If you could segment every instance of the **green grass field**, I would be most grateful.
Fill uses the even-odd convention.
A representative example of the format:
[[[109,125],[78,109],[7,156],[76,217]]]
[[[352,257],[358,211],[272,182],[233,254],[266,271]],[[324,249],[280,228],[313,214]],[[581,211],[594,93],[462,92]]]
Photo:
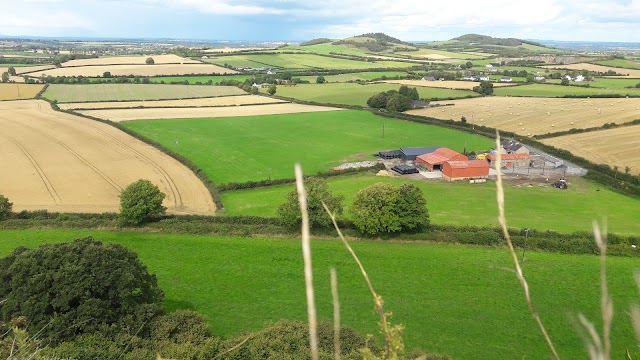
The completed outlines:
[[[375,79],[378,79],[384,76],[389,77],[401,76],[405,76],[408,74],[406,72],[398,71],[384,71],[382,72],[364,72],[350,73],[335,75],[325,75],[324,77],[327,82],[337,82],[344,83],[344,82],[361,80],[368,81]],[[300,78],[304,80],[310,81],[312,83],[316,83],[317,76],[301,76]]]
[[[640,236],[640,223],[636,222],[640,200],[624,196],[592,183],[579,178],[571,178],[571,185],[567,191],[559,191],[551,186],[541,187],[536,183],[531,188],[524,186],[519,187],[509,186],[505,188],[509,225],[518,228],[530,228],[568,232],[583,230],[589,227],[593,219],[608,218],[609,231]],[[431,220],[436,224],[498,226],[495,187],[493,182],[482,184],[470,184],[464,181],[450,183],[446,182],[420,181],[397,178],[379,177],[371,175],[357,175],[329,179],[329,186],[333,192],[344,196],[345,216],[349,218],[349,207],[356,193],[361,189],[375,183],[381,182],[399,185],[405,182],[410,182],[420,187],[425,195]],[[272,217],[276,216],[276,208],[283,203],[287,193],[293,189],[293,185],[236,191],[230,191],[221,193],[223,203],[225,207],[224,214],[231,215],[251,215]],[[566,214],[571,214],[572,221],[567,221]]]
[[[353,105],[366,106],[368,98],[383,91],[398,90],[401,85],[382,83],[362,85],[355,83],[329,83],[327,84],[302,84],[294,87],[278,86],[276,95],[307,101],[312,101],[320,103],[331,104]],[[435,100],[462,98],[479,96],[479,94],[472,91],[419,87],[417,87],[420,97]],[[261,92],[266,93],[267,89],[261,89]]]
[[[360,56],[364,56],[368,53],[364,50],[344,45],[333,45],[330,43],[326,43],[322,44],[313,45],[305,46],[287,46],[278,50],[285,51],[297,51],[313,53],[322,54],[340,53],[341,54]]]
[[[589,83],[590,87],[599,88],[622,89],[626,88],[633,87],[640,83],[640,79],[608,78],[595,78]]]
[[[219,65],[228,64],[234,67],[265,67],[291,69],[328,69],[332,70],[345,69],[362,69],[385,68],[407,68],[416,65],[408,62],[388,61],[363,61],[346,59],[302,53],[300,54],[275,54],[253,55],[242,55],[220,56],[215,59],[207,61]]]
[[[436,353],[446,353],[457,359],[549,359],[549,352],[539,331],[526,306],[508,254],[504,248],[496,248],[418,243],[393,243],[360,241],[352,244],[375,286],[385,301],[386,309],[393,312],[392,321],[405,325],[404,338],[408,349],[420,347]],[[306,319],[302,257],[298,240],[284,240],[147,233],[129,233],[66,229],[62,230],[38,230],[0,231],[0,254],[5,255],[18,246],[34,247],[45,242],[59,242],[92,235],[98,240],[120,243],[138,253],[141,259],[157,277],[159,286],[164,290],[167,310],[190,308],[207,315],[213,334],[226,337],[261,328],[280,319]],[[530,283],[533,300],[562,359],[587,358],[583,344],[573,325],[579,312],[599,325],[599,260],[596,256],[559,254],[528,251],[524,271]],[[340,242],[324,240],[312,242],[314,281],[319,318],[330,321],[332,314],[329,269],[334,266],[338,273],[342,323],[364,333],[379,335],[372,299],[356,265]],[[630,304],[639,300],[632,276],[638,265],[636,258],[610,257],[607,261],[610,289],[615,307],[612,338],[614,358],[622,358],[626,349],[635,350],[637,345],[627,313]]]
[[[326,171],[342,163],[372,158],[372,154],[382,150],[414,146],[446,146],[461,152],[466,142],[468,150],[486,150],[492,146],[493,141],[479,136],[439,127],[380,117],[364,111],[323,112],[208,119],[132,121],[121,123],[127,127],[170,148],[193,161],[216,183],[241,182],[271,178],[293,178],[293,164],[300,161],[306,174],[313,174]],[[384,123],[385,137],[381,136]]]
[[[138,84],[92,84],[72,85],[54,84],[49,86],[43,95],[46,99],[55,100],[61,103],[72,102],[113,101],[140,100],[153,100],[208,97],[236,95],[247,94],[237,87],[227,86],[185,85]]]
[[[611,89],[571,86],[566,86],[546,84],[533,84],[531,85],[515,86],[498,88],[494,89],[494,95],[501,96],[519,96],[542,97],[560,97],[570,95],[586,96],[595,95],[624,95],[640,96],[640,89]]]
[[[595,64],[606,66],[621,68],[632,69],[640,69],[640,62],[628,60],[626,59],[614,59],[610,60],[605,60],[592,62]]]
[[[211,80],[215,84],[219,83],[224,80],[234,80],[242,82],[249,78],[253,76],[245,75],[220,75],[218,76],[180,76],[158,77],[154,77],[150,78],[150,82],[159,83],[162,81],[167,84],[174,82],[180,82],[187,81],[191,84],[195,84],[197,82],[204,84]]]
[[[434,55],[445,56],[454,59],[469,60],[482,59],[487,57],[492,54],[476,54],[462,53],[443,50],[431,49],[419,49],[418,51],[414,51],[400,52],[399,54],[405,55],[418,58],[428,58],[428,55]],[[437,57],[433,60],[441,59]]]

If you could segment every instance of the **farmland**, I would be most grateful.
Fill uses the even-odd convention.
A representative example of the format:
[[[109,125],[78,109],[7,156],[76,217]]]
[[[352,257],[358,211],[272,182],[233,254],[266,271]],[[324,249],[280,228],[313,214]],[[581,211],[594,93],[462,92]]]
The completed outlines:
[[[42,89],[44,87],[43,85],[29,84],[16,84],[2,83],[0,86],[0,101],[5,100],[10,100],[31,99],[35,97]]]
[[[625,234],[640,234],[640,224],[636,221],[640,200],[634,199],[621,195],[579,178],[571,178],[569,190],[561,192],[547,184],[543,186],[532,180],[532,187],[508,185],[505,190],[509,219],[509,225],[518,228],[534,227],[562,232],[571,232],[583,230],[589,226],[593,219],[608,218],[609,231]],[[495,183],[478,184],[416,181],[405,178],[378,177],[371,175],[354,175],[328,179],[330,191],[345,196],[345,218],[350,216],[348,207],[359,190],[375,183],[383,182],[398,185],[410,182],[421,188],[427,200],[430,218],[433,223],[463,226],[471,224],[478,226],[496,226],[497,207],[495,201]],[[284,202],[287,193],[294,189],[292,185],[256,189],[221,192],[224,207],[223,215],[247,215],[275,217],[277,207]],[[565,213],[571,213],[572,221],[566,221]]]
[[[384,71],[380,72],[361,72],[349,73],[334,75],[327,75],[323,76],[326,82],[345,82],[362,80],[367,81],[378,79],[385,77],[389,78],[399,76],[399,77],[408,75],[406,72],[398,71]],[[303,80],[309,81],[312,83],[316,83],[317,76],[301,76],[300,78]]]
[[[72,102],[120,101],[151,100],[194,98],[239,95],[244,95],[247,93],[236,87],[209,86],[203,85],[170,85],[148,84],[109,84],[69,85],[55,84],[49,86],[43,95],[45,98],[58,101],[59,103]]]
[[[48,103],[40,100],[0,102],[0,159],[3,167],[3,173],[12,175],[0,177],[0,190],[12,200],[16,211],[45,209],[56,212],[117,212],[119,208],[119,196],[122,189],[138,179],[148,179],[157,185],[166,195],[164,203],[170,213],[187,214],[213,214],[215,206],[208,191],[197,177],[182,164],[152,147],[108,125],[53,111]]]
[[[631,69],[640,70],[640,63],[636,61],[634,61],[623,59],[614,59],[610,60],[606,60],[598,61],[594,62],[594,64],[611,67]]]
[[[542,66],[543,68],[554,69],[582,70],[592,71],[605,73],[608,71],[614,71],[619,74],[625,75],[627,77],[636,78],[640,78],[640,69],[627,69],[615,67],[605,66],[586,63],[578,63],[576,64],[564,65],[560,65]]]
[[[553,97],[576,96],[605,96],[609,95],[620,96],[640,96],[640,89],[635,88],[631,89],[624,88],[612,89],[584,87],[585,86],[568,86],[545,84],[533,84],[527,85],[498,88],[494,90],[494,95],[501,96],[517,96],[540,97]]]
[[[194,107],[211,107],[232,106],[256,104],[277,103],[285,102],[283,100],[257,95],[238,95],[236,96],[226,96],[207,98],[200,98],[180,100],[133,101],[100,102],[64,103],[60,104],[59,107],[66,110],[73,109],[106,109],[129,108],[164,108],[171,107],[175,108]]]
[[[18,75],[20,75],[45,70],[53,69],[56,67],[53,65],[36,65],[34,66],[27,66],[19,67],[15,68],[17,76]]]
[[[172,76],[154,77],[150,78],[150,82],[159,83],[163,82],[169,84],[173,82],[182,82],[186,81],[191,84],[195,84],[197,82],[204,84],[210,81],[214,84],[219,83],[224,80],[233,80],[242,82],[252,77],[249,75],[215,75],[211,76],[180,76],[170,77]]]
[[[144,119],[169,119],[202,118],[239,117],[278,114],[302,113],[315,112],[334,112],[342,109],[330,107],[307,105],[292,103],[275,103],[266,105],[227,106],[209,107],[165,108],[123,109],[89,110],[78,111],[83,114],[117,122]],[[255,100],[259,102],[261,97],[256,97]]]
[[[401,54],[410,56],[415,57],[419,57],[433,60],[454,59],[465,60],[469,60],[482,59],[489,56],[491,56],[494,54],[468,53],[463,53],[432,49],[421,49],[417,51],[401,52]]]
[[[292,69],[327,69],[331,70],[336,69],[362,69],[385,68],[408,68],[415,64],[405,62],[391,61],[367,61],[355,60],[331,57],[312,54],[300,54],[275,54],[253,55],[240,55],[222,56],[208,61],[212,63],[220,65],[227,64],[236,67],[266,67]]]
[[[403,335],[408,349],[421,348],[463,359],[544,359],[549,357],[549,350],[527,308],[507,254],[503,248],[432,244],[358,241],[352,244],[364,265],[376,289],[384,299],[386,309],[393,312],[392,323],[405,325]],[[119,243],[138,253],[141,259],[158,278],[158,285],[165,291],[165,303],[168,310],[187,308],[205,313],[214,335],[228,337],[257,329],[280,319],[306,320],[303,267],[299,241],[258,238],[244,238],[171,234],[65,230],[0,231],[0,254],[5,255],[20,245],[31,248],[45,242],[58,242],[91,235],[98,240]],[[586,350],[572,320],[580,313],[592,320],[599,320],[599,259],[592,255],[572,255],[527,251],[525,270],[535,305],[562,358],[573,359],[584,358]],[[333,317],[328,269],[335,267],[338,273],[342,323],[364,333],[379,335],[371,297],[356,265],[339,241],[312,241],[315,288],[319,319],[330,321]],[[632,275],[637,266],[637,258],[611,257],[607,259],[609,289],[615,307],[612,336],[613,354],[622,354],[637,344],[627,313],[630,303],[638,302]]]
[[[102,65],[90,66],[68,67],[55,68],[46,70],[31,72],[28,75],[32,77],[51,76],[55,77],[64,76],[103,77],[105,72],[110,72],[112,76],[127,76],[131,75],[144,76],[179,75],[204,74],[236,74],[236,71],[215,65],[209,64],[199,64],[166,64],[144,65]]]
[[[384,83],[399,84],[401,85],[414,86],[449,89],[471,90],[475,87],[480,85],[480,82],[466,81],[434,81],[412,80],[385,80]],[[517,85],[512,83],[498,83],[493,84],[494,88],[508,86],[512,86]]]
[[[455,104],[451,106],[435,107],[408,111],[409,114],[432,117],[441,119],[458,120],[463,116],[470,122],[524,135],[534,135],[567,130],[574,128],[585,128],[601,126],[607,123],[622,123],[632,121],[640,118],[640,98],[606,99],[599,98],[589,99],[520,98],[514,97],[482,97],[484,98],[447,101],[439,104]]]
[[[594,163],[600,163],[618,166],[621,172],[628,165],[631,169],[631,173],[636,175],[640,174],[640,155],[636,149],[640,149],[640,125],[631,126],[618,128],[552,138],[543,140],[543,142],[553,146],[566,149],[570,151],[575,155],[580,156]]]
[[[301,84],[293,87],[281,86],[277,88],[277,95],[289,98],[294,98],[300,100],[331,104],[366,106],[368,98],[380,92],[391,90],[397,90],[401,86],[394,84],[387,84],[383,83],[363,85],[352,83],[329,83],[327,84]],[[471,91],[461,90],[442,89],[419,87],[418,91],[421,98],[434,99],[445,99],[471,97],[479,96],[479,94]],[[263,92],[267,90],[262,89]]]
[[[329,169],[344,162],[360,159],[368,159],[377,151],[409,146],[446,146],[462,152],[465,142],[468,150],[486,150],[492,146],[492,140],[477,136],[448,129],[392,119],[385,119],[363,111],[324,112],[213,119],[188,119],[123,122],[125,126],[174,150],[193,161],[216,182],[221,183],[255,180],[289,178],[293,177],[293,163],[300,162],[308,175]],[[383,139],[381,135],[383,125],[385,130]],[[179,139],[179,149],[175,144]]]
[[[106,57],[71,60],[61,64],[64,67],[92,66],[101,65],[122,65],[135,64],[142,65],[146,64],[146,59],[151,57],[154,61],[154,64],[196,64],[200,63],[199,61],[186,58],[171,54],[166,54],[164,55],[132,56]]]

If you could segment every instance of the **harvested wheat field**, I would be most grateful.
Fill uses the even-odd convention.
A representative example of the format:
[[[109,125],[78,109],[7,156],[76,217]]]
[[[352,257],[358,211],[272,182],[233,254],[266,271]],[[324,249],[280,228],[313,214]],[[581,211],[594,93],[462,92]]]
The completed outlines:
[[[181,57],[177,55],[169,54],[167,55],[157,55],[135,56],[111,57],[107,57],[87,59],[83,59],[71,60],[61,64],[64,67],[87,66],[104,65],[125,65],[129,64],[146,65],[146,59],[150,57],[154,60],[154,64],[196,64],[200,63],[199,61]]]
[[[43,89],[44,85],[34,84],[3,83],[0,86],[0,100],[11,100],[32,99]]]
[[[117,212],[119,208],[119,194],[124,187],[139,179],[148,179],[158,186],[166,195],[164,203],[170,213],[187,214],[214,214],[215,206],[210,194],[201,181],[185,166],[154,148],[109,125],[52,110],[47,102],[39,100],[0,102],[0,162],[3,167],[0,177],[0,192],[12,201],[16,211],[44,209],[55,212]]]
[[[37,66],[27,66],[15,67],[16,73],[17,75],[28,74],[35,72],[57,68],[53,65],[39,65]]]
[[[337,108],[289,103],[277,103],[266,105],[256,105],[221,107],[172,108],[130,109],[92,110],[78,111],[82,114],[117,122],[133,120],[197,118],[238,117],[245,116],[268,115],[281,114],[332,111],[338,111],[343,109]]]
[[[124,101],[160,100],[177,99],[183,99],[224,96],[244,95],[248,94],[235,86],[180,85],[144,84],[82,84],[78,85],[64,84],[53,84],[48,87],[43,96],[51,100],[55,100],[59,103],[76,102]]]
[[[154,65],[103,65],[57,68],[29,73],[30,77],[51,76],[55,77],[62,76],[102,77],[105,72],[110,72],[112,76],[127,76],[131,75],[138,76],[188,75],[191,74],[205,74],[209,75],[218,74],[237,74],[237,71],[211,64],[156,64]]]
[[[556,147],[565,149],[576,155],[584,158],[596,164],[602,163],[612,166],[616,165],[619,166],[619,171],[623,171],[627,165],[631,168],[631,174],[640,175],[640,129],[640,125],[632,125],[618,128],[552,138],[542,140],[542,142]]]
[[[440,119],[459,121],[463,115],[468,122],[496,128],[528,136],[568,130],[575,128],[585,128],[602,126],[607,123],[622,123],[632,121],[640,118],[640,98],[625,98],[619,99],[605,98],[591,99],[587,98],[581,99],[542,98],[522,97],[494,97],[432,102],[432,104],[454,104],[450,106],[444,106],[408,111],[408,114],[432,117]]]
[[[623,74],[627,77],[632,78],[640,78],[640,70],[621,68],[612,67],[592,64],[588,63],[575,63],[577,64],[563,65],[558,65],[542,66],[542,68],[555,69],[583,70],[599,72],[605,73],[610,70],[614,71],[619,74]],[[620,76],[606,76],[613,78],[620,78]]]
[[[480,85],[480,82],[464,81],[434,81],[412,80],[386,80],[380,82],[411,86],[430,87],[435,88],[456,89],[467,90],[471,90],[475,87]],[[518,84],[515,83],[493,83],[493,86],[496,87],[513,86]]]
[[[59,107],[65,110],[80,110],[103,109],[142,108],[167,108],[171,107],[175,108],[196,107],[217,107],[280,103],[284,103],[285,101],[264,96],[254,95],[239,95],[237,96],[225,96],[221,97],[175,100],[143,101],[107,102],[71,103],[60,104]]]

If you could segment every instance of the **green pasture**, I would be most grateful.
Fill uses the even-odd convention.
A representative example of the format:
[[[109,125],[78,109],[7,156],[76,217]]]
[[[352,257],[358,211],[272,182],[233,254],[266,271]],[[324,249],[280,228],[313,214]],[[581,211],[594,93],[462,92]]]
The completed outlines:
[[[388,61],[377,60],[375,61],[365,61],[337,58],[312,54],[299,53],[301,54],[273,54],[251,55],[242,55],[220,56],[215,59],[209,60],[208,62],[221,65],[226,63],[234,67],[262,67],[292,69],[327,69],[331,70],[346,69],[362,69],[385,68],[406,68],[416,65],[408,62]]]
[[[306,101],[311,101],[319,103],[332,104],[367,106],[367,100],[372,96],[381,92],[392,90],[398,90],[401,85],[395,84],[382,83],[361,85],[356,83],[329,83],[327,84],[301,84],[293,87],[283,86],[278,86],[276,95]],[[420,97],[432,100],[452,99],[479,96],[479,94],[472,91],[421,87],[417,87]],[[266,93],[267,89],[261,89],[261,92]]]
[[[288,46],[280,50],[285,51],[300,51],[321,54],[325,54],[338,53],[342,54],[360,56],[364,56],[368,53],[364,50],[349,46],[345,45],[333,45],[330,43],[325,43],[323,44],[312,45],[306,46]]]
[[[635,88],[636,85],[640,83],[640,79],[611,78],[602,78],[598,77],[589,82],[590,87],[598,88],[622,89],[631,87]]]
[[[231,86],[184,85],[142,84],[80,84],[76,85],[64,84],[53,84],[48,87],[43,96],[48,99],[57,101],[61,103],[70,102],[120,101],[135,100],[153,100],[210,97],[237,95],[247,94],[237,87]]]
[[[461,152],[466,144],[468,150],[487,150],[493,145],[493,141],[479,136],[440,127],[393,119],[379,117],[365,111],[354,110],[225,118],[146,120],[123,122],[124,126],[160,143],[193,161],[216,183],[243,182],[254,180],[294,178],[293,164],[300,161],[306,174],[329,171],[332,167],[348,162],[371,159],[373,154],[383,150],[423,146],[445,146]]]
[[[204,84],[211,80],[215,84],[219,83],[224,80],[233,80],[243,82],[248,79],[253,77],[249,75],[220,75],[218,76],[177,76],[155,77],[151,77],[150,81],[155,83],[159,83],[162,81],[167,84],[169,84],[172,82],[180,82],[187,81],[191,84],[195,84],[197,82]]]
[[[361,80],[368,81],[386,76],[387,78],[399,76],[406,76],[408,73],[401,71],[384,71],[382,72],[363,72],[349,73],[334,75],[324,75],[325,81],[328,82],[337,82],[342,83],[352,81],[356,81]],[[312,83],[316,83],[317,76],[301,76],[300,78],[304,80],[310,81]]]
[[[533,228],[541,230],[552,230],[560,232],[572,232],[587,229],[594,219],[608,219],[609,230],[617,233],[640,235],[640,224],[637,220],[637,210],[640,206],[640,201],[614,192],[595,184],[579,178],[570,178],[570,188],[566,191],[559,191],[551,186],[539,186],[538,182],[532,182],[533,187],[509,185],[505,188],[506,206],[509,217],[509,225],[518,228]],[[465,181],[453,182],[414,180],[397,177],[393,178],[368,175],[355,175],[328,179],[329,186],[332,191],[345,197],[345,218],[350,216],[349,207],[356,193],[361,189],[378,182],[384,182],[399,185],[405,182],[413,183],[421,188],[427,200],[427,206],[432,222],[436,224],[494,226],[498,226],[495,183],[471,184]],[[250,215],[272,217],[276,217],[276,208],[283,203],[287,193],[293,189],[293,185],[255,189],[221,192],[225,215]],[[567,221],[567,214],[571,214],[571,221]]]
[[[630,69],[640,69],[640,62],[636,61],[633,61],[625,59],[614,59],[610,60],[605,60],[592,62],[595,64],[606,66],[621,68]]]
[[[533,85],[529,85],[495,88],[494,91],[494,95],[501,96],[519,96],[542,97],[559,97],[571,95],[576,96],[609,95],[620,95],[624,96],[628,95],[635,96],[640,96],[640,89],[612,89],[596,88],[577,86],[566,86],[546,84],[531,84]]]
[[[429,49],[420,49],[417,51],[413,51],[399,52],[399,54],[420,58],[427,58],[424,56],[431,55],[436,55],[445,56],[454,59],[463,59],[467,60],[482,59],[487,57],[487,54],[480,54],[462,53],[443,50]],[[442,58],[435,58],[432,60],[439,60]]]
[[[551,355],[525,303],[522,290],[513,272],[511,260],[505,248],[498,248],[420,243],[399,243],[359,241],[352,244],[392,317],[391,322],[405,325],[404,336],[407,349],[423,348],[435,353],[445,353],[457,359],[548,359]],[[115,232],[64,229],[60,230],[0,230],[0,254],[5,255],[18,246],[35,247],[42,243],[67,241],[90,235],[102,241],[119,243],[138,253],[140,258],[158,278],[158,285],[164,290],[166,310],[189,308],[205,314],[214,335],[228,337],[259,329],[280,319],[306,320],[306,307],[301,246],[298,240],[204,236],[172,234]],[[587,358],[583,342],[575,327],[580,312],[600,328],[599,259],[592,255],[569,255],[528,251],[524,269],[536,307],[562,359]],[[373,334],[380,340],[372,299],[356,264],[338,240],[312,241],[314,281],[318,318],[329,321],[333,318],[329,274],[330,267],[337,269],[342,323],[364,334]],[[610,257],[607,261],[610,291],[615,309],[612,337],[614,358],[623,358],[625,350],[635,350],[637,345],[628,314],[630,304],[639,301],[632,274],[639,266],[636,258]]]

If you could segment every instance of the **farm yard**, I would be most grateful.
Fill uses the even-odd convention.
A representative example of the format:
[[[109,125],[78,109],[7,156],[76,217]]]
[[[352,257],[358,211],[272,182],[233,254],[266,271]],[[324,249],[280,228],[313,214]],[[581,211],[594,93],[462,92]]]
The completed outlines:
[[[119,208],[119,196],[122,189],[138,179],[148,179],[158,186],[166,195],[164,203],[170,213],[179,214],[214,214],[215,205],[206,187],[188,168],[169,156],[113,127],[71,115],[55,112],[48,103],[40,100],[0,102],[0,161],[3,167],[3,173],[12,175],[0,177],[0,187],[4,195],[13,200],[15,211],[44,209],[55,212],[117,212]]]
[[[430,87],[435,88],[454,89],[467,90],[471,90],[475,87],[480,85],[480,82],[468,81],[434,81],[412,80],[386,80],[382,83],[387,83],[404,85],[411,86]],[[493,83],[494,88],[517,85],[514,83]]]
[[[0,86],[0,101],[7,100],[11,100],[32,99],[43,89],[44,85],[30,84],[3,83],[2,83]]]
[[[640,200],[624,196],[578,177],[571,177],[569,190],[559,191],[543,180],[523,180],[515,184],[507,184],[505,191],[509,225],[518,228],[534,227],[540,229],[547,229],[565,233],[577,231],[583,231],[589,227],[593,219],[607,218],[609,230],[618,234],[640,234],[640,224],[637,220],[637,210],[640,206]],[[366,174],[350,176],[342,176],[328,179],[329,189],[334,193],[345,197],[344,204],[351,204],[355,195],[359,190],[376,183],[382,182],[397,185],[409,182],[421,188],[427,200],[430,218],[433,224],[464,226],[470,224],[477,226],[496,226],[497,205],[495,199],[495,184],[491,182],[480,184],[470,184],[464,181],[452,183],[416,180],[412,180],[405,177],[382,177]],[[263,188],[221,192],[221,197],[225,207],[221,215],[241,215],[275,217],[277,207],[285,201],[287,193],[294,189],[294,185],[284,185]],[[344,218],[351,215],[349,207],[345,207]],[[566,221],[566,213],[571,213],[572,221]]]
[[[129,56],[111,57],[105,57],[85,59],[70,60],[61,64],[64,67],[96,66],[97,65],[127,65],[131,64],[144,65],[146,64],[146,59],[151,58],[154,60],[154,64],[198,64],[202,62],[190,59],[171,54],[166,54],[164,55]]]
[[[289,103],[273,103],[264,105],[249,105],[237,106],[234,104],[229,104],[230,106],[204,107],[160,108],[126,109],[84,110],[78,112],[87,115],[117,122],[132,120],[171,119],[236,117],[278,114],[305,113],[314,112],[332,112],[342,110],[337,108]],[[255,101],[262,101],[256,95]]]
[[[29,72],[28,75],[33,78],[38,78],[44,76],[50,76],[57,77],[64,76],[103,77],[104,73],[108,72],[113,76],[127,76],[131,75],[138,76],[186,75],[200,74],[237,74],[237,71],[215,65],[194,63],[195,64],[165,64],[143,65],[102,65],[88,66],[66,67],[56,68],[45,70]]]
[[[466,143],[468,150],[487,150],[493,145],[492,140],[475,135],[438,127],[379,117],[364,111],[347,110],[336,112],[332,111],[291,114],[241,117],[137,121],[123,122],[124,126],[160,143],[193,161],[216,183],[243,182],[254,180],[293,178],[293,163],[300,162],[308,175],[326,171],[345,162],[372,159],[372,154],[381,150],[397,148],[401,146],[419,146],[432,145],[445,146],[462,151]],[[380,135],[384,124],[384,138]],[[264,107],[280,106],[276,104]]]
[[[502,130],[528,136],[564,131],[574,128],[586,128],[602,126],[607,123],[622,123],[632,121],[640,118],[640,98],[605,99],[601,98],[563,99],[547,98],[491,97],[482,98],[435,102],[431,104],[450,105],[408,111],[409,114],[459,121],[463,115],[467,122],[496,128]]]
[[[246,95],[247,93],[236,87],[229,87],[198,85],[171,85],[149,84],[94,84],[72,85],[55,84],[49,86],[42,96],[48,99],[62,103],[85,102],[116,101],[123,101],[177,99],[205,98],[212,97],[223,96]]]
[[[630,172],[636,175],[640,175],[640,153],[636,150],[640,149],[640,125],[635,125],[617,128],[551,138],[543,140],[543,142],[552,146],[569,150],[575,155],[585,158],[594,163],[601,164],[608,164],[612,166],[618,166],[620,171],[624,171],[625,167],[630,167]]]
[[[235,95],[233,96],[224,96],[208,98],[199,98],[179,100],[161,100],[137,101],[92,102],[70,103],[60,103],[59,108],[66,110],[95,109],[142,108],[179,108],[202,107],[217,107],[236,106],[256,104],[284,103],[285,101],[269,97],[254,95]]]

